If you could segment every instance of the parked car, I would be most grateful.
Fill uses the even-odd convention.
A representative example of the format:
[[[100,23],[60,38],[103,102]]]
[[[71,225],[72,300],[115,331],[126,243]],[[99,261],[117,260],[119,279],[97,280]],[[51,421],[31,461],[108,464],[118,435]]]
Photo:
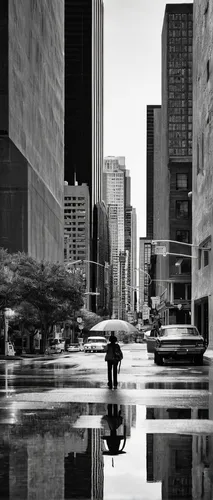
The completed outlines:
[[[196,365],[202,365],[203,361],[203,355],[206,349],[206,345],[203,337],[199,333],[195,326],[186,324],[178,325],[165,325],[160,327],[159,332],[153,332],[156,336],[150,336],[147,342],[147,352],[154,352],[154,362],[158,365],[162,365],[164,359],[188,359],[195,362]]]
[[[67,351],[70,352],[78,352],[82,349],[80,349],[80,345],[77,343],[72,343],[67,346]]]
[[[54,340],[54,342],[53,340],[48,348],[47,348],[46,352],[49,354],[58,354],[64,352],[65,348],[65,341],[59,340]]]
[[[84,346],[84,352],[106,352],[107,340],[105,337],[97,336],[91,336],[90,338],[89,336]]]

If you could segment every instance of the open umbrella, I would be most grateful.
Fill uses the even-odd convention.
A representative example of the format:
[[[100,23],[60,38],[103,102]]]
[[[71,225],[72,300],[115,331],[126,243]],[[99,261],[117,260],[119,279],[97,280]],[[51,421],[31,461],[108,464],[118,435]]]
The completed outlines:
[[[118,319],[108,319],[110,320],[106,320],[102,321],[91,328],[90,331],[114,332],[123,331],[129,333],[138,333],[138,330],[131,324],[125,321]]]

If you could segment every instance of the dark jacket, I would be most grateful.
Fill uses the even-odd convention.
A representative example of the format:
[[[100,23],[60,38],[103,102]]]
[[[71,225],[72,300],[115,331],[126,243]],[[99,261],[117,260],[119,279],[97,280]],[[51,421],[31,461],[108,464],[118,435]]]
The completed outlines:
[[[119,345],[118,343],[112,344],[113,343],[109,343],[107,346],[106,356],[105,357],[105,361],[118,362],[122,360],[123,359],[123,355]]]

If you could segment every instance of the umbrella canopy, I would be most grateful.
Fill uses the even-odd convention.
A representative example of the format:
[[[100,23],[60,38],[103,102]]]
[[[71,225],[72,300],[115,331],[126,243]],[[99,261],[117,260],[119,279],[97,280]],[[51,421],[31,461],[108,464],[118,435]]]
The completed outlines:
[[[115,332],[122,331],[129,333],[138,333],[138,330],[131,324],[125,321],[117,319],[108,319],[110,320],[106,320],[102,321],[91,328],[90,331]]]

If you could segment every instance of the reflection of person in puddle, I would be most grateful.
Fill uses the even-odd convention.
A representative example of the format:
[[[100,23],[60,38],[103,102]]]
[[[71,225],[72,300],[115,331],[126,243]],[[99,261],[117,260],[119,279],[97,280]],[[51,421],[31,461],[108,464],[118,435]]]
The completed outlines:
[[[105,435],[101,437],[106,443],[108,449],[102,453],[105,455],[117,455],[125,452],[123,451],[126,443],[126,426],[123,422],[124,419],[121,415],[121,410],[118,411],[118,406],[110,404],[108,406],[108,413],[102,419],[107,422],[110,431],[110,435]],[[123,423],[123,430],[122,434],[117,434],[117,430],[119,429]],[[123,444],[120,450],[121,441],[123,440]]]

